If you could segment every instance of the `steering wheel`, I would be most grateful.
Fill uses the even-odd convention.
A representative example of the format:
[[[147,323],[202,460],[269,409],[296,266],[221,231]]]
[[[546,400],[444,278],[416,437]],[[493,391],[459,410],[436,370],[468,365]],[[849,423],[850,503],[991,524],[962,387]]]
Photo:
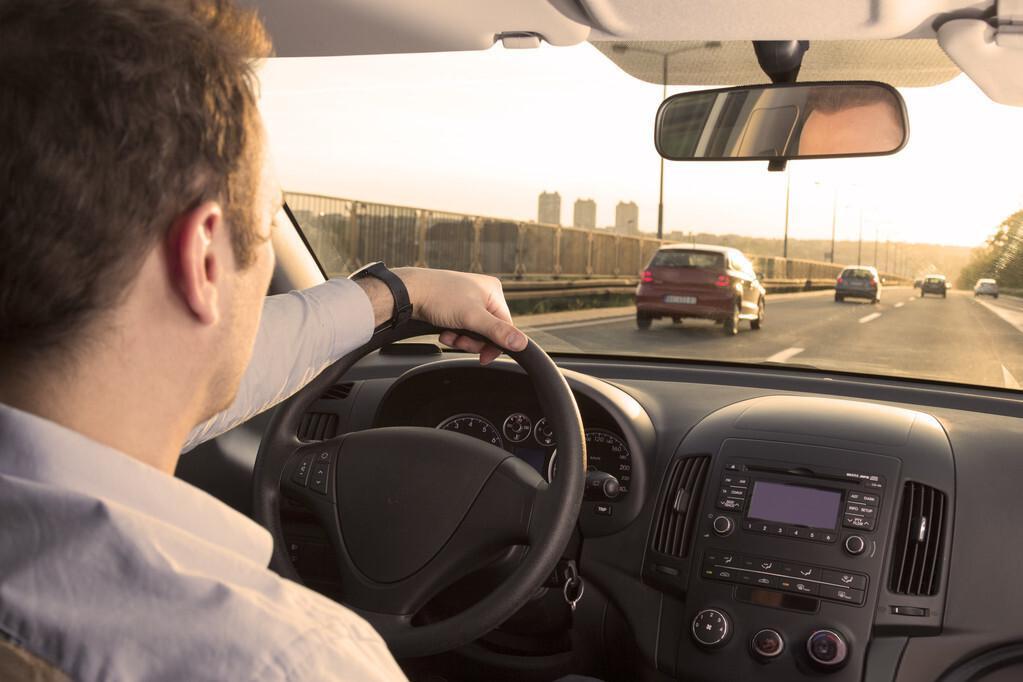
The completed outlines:
[[[253,471],[254,518],[271,532],[274,544],[271,567],[283,577],[302,582],[287,554],[280,516],[282,489],[311,509],[328,535],[341,578],[340,601],[373,623],[398,659],[435,654],[467,644],[499,626],[525,604],[554,569],[569,540],[579,514],[585,483],[585,444],[580,414],[571,390],[551,358],[531,340],[523,351],[509,353],[531,379],[541,407],[558,439],[558,477],[549,485],[532,467],[501,448],[461,434],[429,428],[391,427],[352,432],[321,442],[307,443],[297,439],[299,423],[309,406],[366,354],[397,340],[441,331],[425,323],[411,322],[399,329],[377,334],[368,344],[346,355],[276,409],[263,436]],[[526,555],[505,582],[475,604],[448,619],[426,624],[413,623],[413,617],[428,601],[456,581],[516,547],[527,546]]]

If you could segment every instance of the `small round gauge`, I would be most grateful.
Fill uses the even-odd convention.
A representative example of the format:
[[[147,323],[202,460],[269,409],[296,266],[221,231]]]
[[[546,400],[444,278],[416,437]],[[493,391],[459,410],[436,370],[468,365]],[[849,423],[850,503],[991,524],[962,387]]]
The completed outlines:
[[[498,431],[492,423],[480,415],[469,413],[465,413],[449,417],[439,424],[437,428],[467,435],[499,447],[503,448],[504,444]]]
[[[503,435],[510,441],[514,443],[522,442],[528,438],[532,430],[532,420],[524,413],[518,412],[510,415],[506,418],[503,424]]]
[[[540,445],[549,447],[556,445],[556,440],[553,428],[550,425],[546,417],[537,421],[533,431],[535,441]]]
[[[585,436],[587,451],[587,474],[594,472],[603,472],[614,476],[619,484],[619,490],[618,497],[624,497],[631,487],[632,469],[631,453],[623,440],[615,434],[605,429],[586,429]],[[552,481],[557,473],[557,450],[552,455],[548,465],[548,481]],[[587,493],[591,492],[587,485]]]

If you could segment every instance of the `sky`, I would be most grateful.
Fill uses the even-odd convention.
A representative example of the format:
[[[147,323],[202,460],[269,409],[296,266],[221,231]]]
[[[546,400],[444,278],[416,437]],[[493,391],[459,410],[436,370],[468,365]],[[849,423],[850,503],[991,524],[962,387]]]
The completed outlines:
[[[572,224],[572,205],[578,197],[596,200],[598,226],[612,225],[618,201],[636,201],[641,231],[656,231],[660,158],[653,147],[653,121],[663,88],[630,77],[588,43],[572,47],[506,50],[500,46],[481,52],[269,60],[261,69],[262,106],[274,162],[284,189],[369,201],[522,220],[537,220],[537,196],[543,191],[558,191],[562,198],[562,224]],[[790,237],[830,239],[833,208],[837,208],[837,239],[857,239],[861,213],[866,234],[896,241],[978,246],[1011,213],[1023,207],[1023,109],[994,104],[963,75],[941,86],[904,89],[912,133],[904,151],[885,158],[790,161],[788,173],[768,173],[765,162],[665,162],[665,233],[674,230],[780,238],[785,222],[785,182],[791,182]],[[685,89],[669,86],[669,95]]]

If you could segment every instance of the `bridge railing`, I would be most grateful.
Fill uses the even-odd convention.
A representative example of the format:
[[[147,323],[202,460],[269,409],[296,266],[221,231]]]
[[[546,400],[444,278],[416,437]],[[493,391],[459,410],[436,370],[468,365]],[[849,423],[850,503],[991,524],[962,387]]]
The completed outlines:
[[[508,280],[635,279],[663,242],[651,237],[613,234],[608,232],[382,204],[310,194],[288,192],[286,198],[316,254],[330,276],[345,276],[368,262],[382,260],[394,267],[407,266],[433,267],[490,274]],[[746,254],[766,281],[807,281],[815,284],[836,278],[843,266],[824,262]]]

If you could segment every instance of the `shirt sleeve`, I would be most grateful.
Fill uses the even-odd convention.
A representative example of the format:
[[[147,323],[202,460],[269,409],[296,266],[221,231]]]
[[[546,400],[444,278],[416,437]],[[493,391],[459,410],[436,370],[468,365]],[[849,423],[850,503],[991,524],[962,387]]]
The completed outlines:
[[[229,407],[193,429],[183,447],[183,453],[203,442],[219,435],[290,397],[336,360],[368,342],[374,331],[374,315],[371,303],[361,287],[348,279],[332,279],[320,285],[301,291],[267,297],[264,306],[251,360],[243,376],[235,399]]]

